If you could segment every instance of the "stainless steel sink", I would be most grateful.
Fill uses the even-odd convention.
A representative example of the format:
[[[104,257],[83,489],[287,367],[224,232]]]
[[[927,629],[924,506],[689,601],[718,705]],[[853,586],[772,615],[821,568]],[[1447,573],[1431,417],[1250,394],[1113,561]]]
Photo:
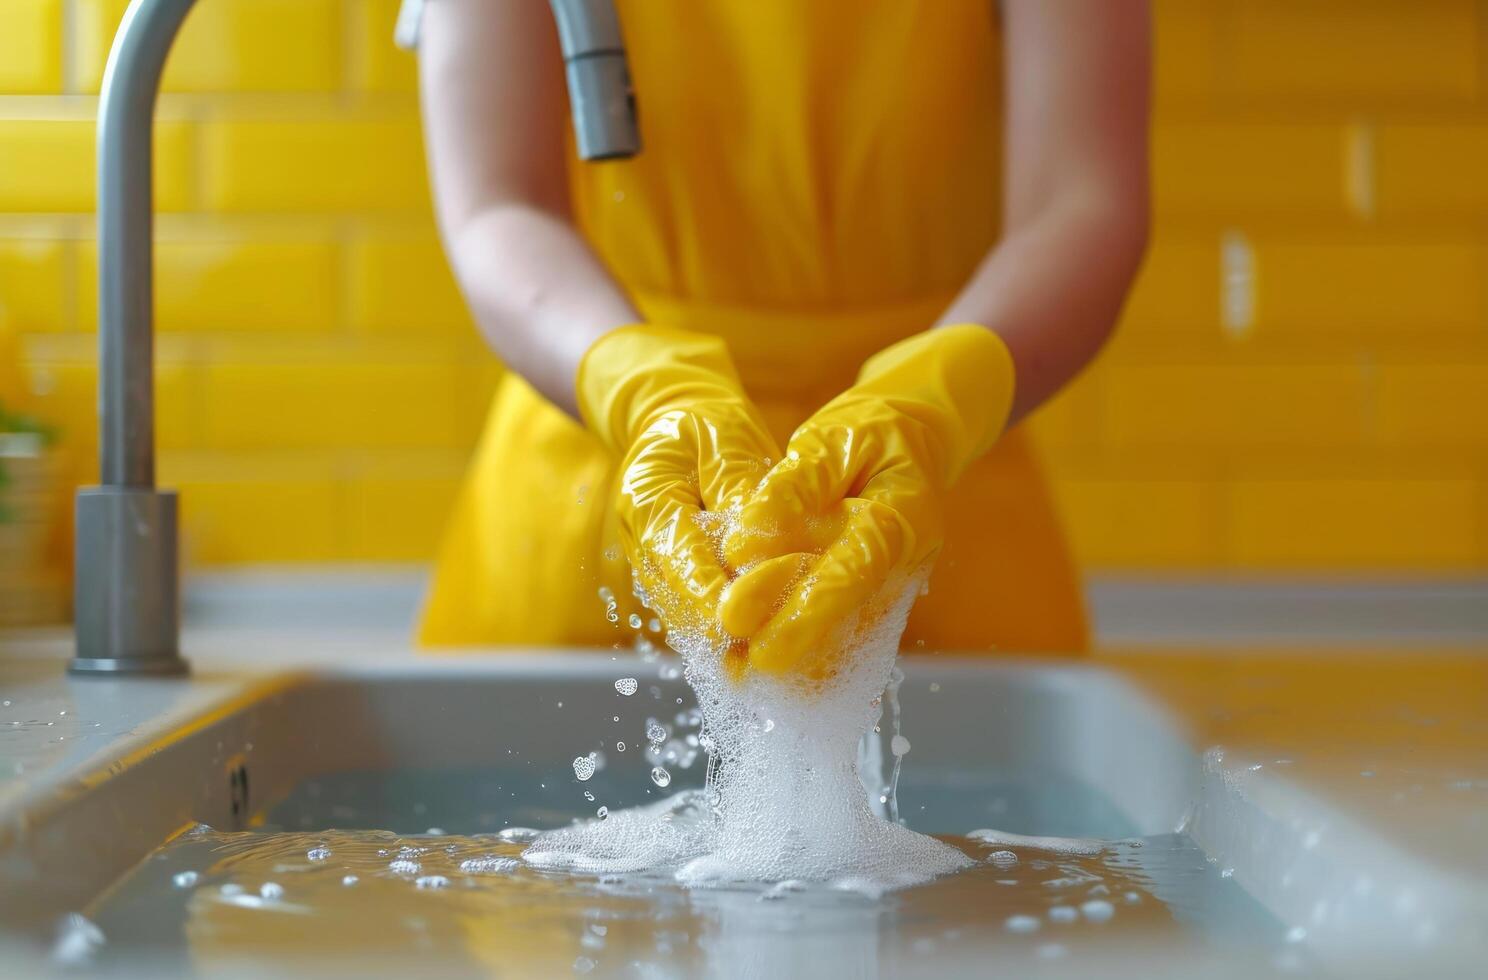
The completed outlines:
[[[405,834],[484,835],[517,824],[556,826],[591,812],[572,777],[571,760],[599,738],[640,731],[648,714],[667,718],[692,703],[681,680],[661,680],[655,667],[603,654],[503,655],[479,662],[416,661],[376,668],[142,681],[40,679],[6,688],[34,716],[65,710],[75,739],[68,753],[0,785],[0,914],[11,950],[48,961],[58,923],[71,913],[120,912],[119,884],[164,842],[199,823],[220,832],[376,829]],[[960,834],[988,825],[1016,833],[1155,840],[1183,829],[1183,847],[1201,848],[1213,873],[1244,887],[1257,913],[1308,955],[1248,961],[1243,945],[1226,960],[1241,973],[1319,964],[1354,967],[1404,962],[1449,967],[1481,952],[1482,887],[1422,869],[1387,848],[1370,852],[1367,827],[1331,833],[1321,848],[1311,829],[1347,818],[1282,781],[1264,786],[1236,775],[1244,760],[1204,750],[1161,704],[1115,672],[1094,666],[939,659],[910,662],[901,694],[905,731],[913,743],[900,791],[909,825],[929,833]],[[1120,959],[1141,976],[1193,968],[1199,946],[1123,944],[1113,929],[1109,957],[1062,964],[1065,972],[1104,972]],[[590,785],[611,808],[647,802],[649,762],[638,752],[609,753],[609,768]],[[1397,909],[1399,882],[1420,889],[1414,912],[1434,916],[1430,944],[1403,927],[1349,944],[1347,922],[1418,921]],[[1371,872],[1377,896],[1358,895],[1357,876],[1341,877],[1336,862],[1359,847],[1356,870]],[[1296,902],[1329,903],[1341,926],[1296,922]],[[1010,939],[999,919],[989,918],[976,948],[995,958]],[[921,948],[926,971],[974,968],[963,945],[956,960]],[[634,698],[618,698],[612,683],[621,675],[641,678]],[[131,946],[129,935],[110,935],[99,962]],[[287,953],[264,949],[262,967],[285,971]],[[150,943],[169,943],[180,927],[158,921]],[[674,789],[701,778],[700,766],[678,774]],[[1370,951],[1370,961],[1354,962],[1350,949]],[[438,962],[439,951],[424,950],[422,963]],[[784,943],[779,923],[764,930]],[[877,917],[861,930],[884,929]]]

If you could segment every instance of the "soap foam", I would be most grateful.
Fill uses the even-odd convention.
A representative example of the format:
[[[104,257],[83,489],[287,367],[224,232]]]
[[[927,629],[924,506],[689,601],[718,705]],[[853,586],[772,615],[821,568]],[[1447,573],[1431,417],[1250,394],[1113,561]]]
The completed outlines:
[[[844,624],[834,645],[848,652],[829,680],[814,684],[728,669],[722,645],[700,633],[670,630],[666,641],[680,653],[702,713],[701,745],[710,753],[704,790],[684,791],[658,803],[612,813],[602,822],[591,821],[541,834],[523,854],[529,865],[593,874],[670,870],[683,883],[699,885],[736,881],[808,880],[861,883],[879,890],[918,884],[975,863],[958,849],[876,816],[858,773],[857,756],[860,739],[875,724],[910,607],[921,586],[918,577],[888,601],[862,610],[861,621]]]

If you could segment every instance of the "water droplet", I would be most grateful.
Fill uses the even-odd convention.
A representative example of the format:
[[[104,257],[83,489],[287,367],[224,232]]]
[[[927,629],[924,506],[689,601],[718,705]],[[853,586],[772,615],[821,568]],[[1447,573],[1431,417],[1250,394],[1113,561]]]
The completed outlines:
[[[282,898],[284,894],[284,888],[276,882],[266,882],[261,886],[259,891],[260,897],[267,901],[274,901]]]
[[[332,853],[331,848],[321,845],[309,849],[306,853],[307,859],[313,862],[321,862],[326,860],[331,857]]]
[[[638,630],[642,628],[643,623],[639,614],[631,613],[628,619],[628,624],[631,629]]]
[[[1221,870],[1220,877],[1224,879],[1229,879],[1234,877],[1234,868],[1226,868]]]
[[[647,721],[646,733],[647,739],[654,744],[659,744],[665,742],[667,735],[665,728],[656,720],[652,719]]]
[[[356,885],[359,881],[359,877],[354,874],[346,874],[341,880],[341,884],[345,887],[350,887]]]
[[[193,870],[179,872],[172,877],[173,885],[178,888],[184,889],[193,887],[199,881],[199,873]]]
[[[441,875],[431,875],[418,878],[415,883],[417,888],[430,890],[446,888],[449,884],[449,879]]]
[[[1039,929],[1041,924],[1038,918],[1028,915],[1014,915],[1005,920],[1005,928],[1011,932],[1023,934],[1035,932]]]
[[[626,745],[624,741],[617,741],[616,746],[617,751],[622,752],[626,751]]]
[[[576,757],[572,763],[573,768],[576,778],[581,781],[588,781],[596,772],[596,761],[594,755],[590,755]]]
[[[664,788],[670,785],[671,779],[671,774],[664,768],[659,766],[652,769],[651,776],[652,782],[656,785]]]
[[[587,974],[594,970],[595,966],[595,961],[585,956],[578,956],[573,963],[573,971],[580,974]]]
[[[661,623],[659,618],[653,617],[648,621],[647,626],[648,630],[654,633],[659,633],[661,630]]]
[[[1070,906],[1055,906],[1049,909],[1048,916],[1051,921],[1063,923],[1073,922],[1077,920],[1079,914],[1076,909]]]
[[[395,874],[406,875],[416,875],[421,869],[421,865],[418,861],[405,858],[396,858],[388,863],[388,869]]]
[[[614,686],[616,691],[622,695],[628,697],[634,695],[638,689],[638,682],[636,678],[632,677],[627,677],[616,680]]]
[[[1114,914],[1114,906],[1108,901],[1097,899],[1085,902],[1081,906],[1081,911],[1087,920],[1096,923],[1108,921]]]
[[[584,797],[587,801],[592,802],[596,799],[592,792],[586,790],[583,794]]]
[[[907,754],[910,750],[910,741],[904,736],[896,733],[891,740],[891,751],[894,756],[901,757]]]
[[[609,814],[608,806],[600,806],[597,811],[597,815],[599,819],[603,820],[607,818]]]

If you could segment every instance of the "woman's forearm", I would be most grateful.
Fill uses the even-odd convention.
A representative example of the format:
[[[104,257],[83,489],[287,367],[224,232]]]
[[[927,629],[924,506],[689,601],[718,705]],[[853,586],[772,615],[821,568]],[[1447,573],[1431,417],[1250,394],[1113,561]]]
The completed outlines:
[[[1001,241],[941,319],[941,323],[982,323],[999,333],[1014,358],[1016,379],[1011,425],[1047,400],[1089,363],[1112,331],[1145,246],[1147,227],[1145,200],[1134,208],[1077,199],[1053,207]]]
[[[521,202],[482,207],[448,234],[448,248],[463,293],[484,337],[504,362],[560,408],[577,417],[574,385],[580,360],[595,340],[610,330],[639,320],[638,312],[567,218]]]
[[[1148,0],[1003,0],[1007,80],[1004,201],[1005,237],[989,254],[942,321],[980,323],[999,333],[1013,355],[1016,378],[1012,418],[1015,422],[1054,394],[1092,359],[1112,330],[1146,244],[1148,228],[1148,109],[1150,38]]]

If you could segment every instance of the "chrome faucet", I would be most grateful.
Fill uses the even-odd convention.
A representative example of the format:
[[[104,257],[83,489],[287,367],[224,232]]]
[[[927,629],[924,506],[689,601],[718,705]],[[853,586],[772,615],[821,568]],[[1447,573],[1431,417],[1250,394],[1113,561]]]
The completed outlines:
[[[177,494],[155,486],[153,358],[153,247],[152,133],[154,109],[165,60],[183,21],[197,0],[131,0],[116,34],[104,74],[98,120],[99,345],[100,486],[79,488],[76,499],[74,621],[77,648],[68,669],[74,674],[180,674],[189,668],[179,652],[179,573]],[[613,0],[551,0],[563,50],[579,154],[586,160],[624,158],[639,152],[639,139],[624,47]],[[398,24],[399,41],[415,46],[420,11],[427,0],[406,0]]]

